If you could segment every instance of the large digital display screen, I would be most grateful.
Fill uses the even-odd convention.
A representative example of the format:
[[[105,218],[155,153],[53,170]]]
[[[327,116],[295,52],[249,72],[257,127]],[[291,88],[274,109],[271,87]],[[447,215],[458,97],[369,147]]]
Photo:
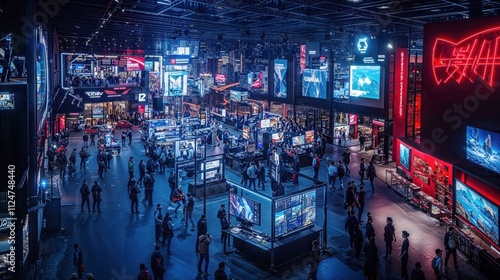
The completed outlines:
[[[380,99],[380,93],[381,89],[380,85],[381,81],[381,66],[362,66],[350,66],[350,93],[349,91],[350,97],[357,97],[371,99]]]
[[[302,96],[308,97],[321,98],[326,99],[327,97],[326,93],[327,75],[327,71],[314,69],[304,69],[303,76],[303,81]]]
[[[183,71],[176,71],[174,72],[165,72],[165,80],[164,78],[165,86],[165,95],[168,96],[178,96],[187,95],[187,72]]]
[[[305,142],[307,143],[311,143],[315,142],[314,135],[314,130],[310,130],[305,132]]]
[[[180,140],[175,142],[175,153],[176,161],[180,162],[183,161],[189,161],[194,160],[195,154],[196,156],[195,145],[195,139],[191,139],[189,140]]]
[[[400,143],[399,150],[399,158],[401,165],[407,169],[409,172],[410,168],[410,149],[406,146]]]
[[[306,143],[306,139],[305,135],[298,135],[300,136],[296,136],[292,137],[292,146],[297,146],[304,145]]]
[[[275,205],[275,236],[279,236],[285,234],[295,231],[310,225],[314,225],[316,221],[316,194],[315,189],[311,191],[276,200]]]
[[[281,98],[287,98],[287,60],[281,59],[275,59],[274,62],[274,97]]]
[[[484,234],[497,245],[499,244],[499,233],[498,216],[499,212],[498,206],[489,201],[461,181],[455,179],[456,197],[456,213]]]
[[[284,138],[284,136],[282,132],[277,132],[279,133],[273,133],[272,136],[272,140],[273,144],[275,142],[283,142]]]
[[[260,225],[260,203],[240,196],[232,192],[229,195],[229,203],[230,205],[229,210],[229,214],[245,222],[257,225]]]
[[[493,132],[481,129],[475,127],[467,126],[466,139],[466,158],[470,161],[497,173],[500,173],[500,157],[499,153],[500,147],[500,134]]]

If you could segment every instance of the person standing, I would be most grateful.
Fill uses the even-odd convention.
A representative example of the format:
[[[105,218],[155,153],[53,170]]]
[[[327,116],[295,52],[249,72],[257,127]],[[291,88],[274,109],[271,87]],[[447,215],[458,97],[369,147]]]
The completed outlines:
[[[155,229],[155,244],[158,244],[162,233],[162,222],[163,216],[161,212],[162,208],[162,204],[158,204],[156,209],[154,213]]]
[[[365,143],[366,138],[364,134],[362,134],[359,136],[360,152],[364,151]]]
[[[87,148],[88,148],[88,143],[89,137],[87,133],[84,133],[82,139],[83,137],[84,147]]]
[[[82,147],[82,148],[79,154],[80,154],[81,161],[80,166],[80,170],[85,170],[86,168],[86,162],[89,156],[88,152],[86,151],[84,147]]]
[[[82,212],[84,211],[83,208],[86,201],[87,203],[88,211],[91,212],[90,209],[90,190],[86,180],[83,180],[83,181],[82,185],[80,189],[80,193],[82,198],[81,210]]]
[[[181,201],[184,207],[185,205],[185,200],[186,200],[181,186],[179,186],[175,191],[173,195],[173,202],[178,204],[174,211],[177,215],[177,212],[181,205]],[[184,211],[181,212],[184,213]]]
[[[448,261],[451,255],[452,257],[453,255],[453,260],[455,269],[456,271],[460,271],[460,270],[457,263],[457,249],[459,246],[459,242],[455,235],[455,228],[454,226],[450,226],[444,237],[445,252],[446,252],[444,264],[445,269],[448,269]]]
[[[346,149],[342,155],[342,160],[344,164],[346,173],[349,174],[351,173],[349,168],[350,160],[350,150],[348,149]]]
[[[160,251],[160,246],[156,245],[155,247],[155,251],[151,256],[151,267],[153,274],[153,279],[156,280],[163,280],[165,271],[166,271],[164,264],[164,260],[163,256]]]
[[[222,217],[220,218],[221,228],[221,244],[225,244],[225,243],[227,239],[227,233],[224,231],[229,229],[230,225],[229,221],[228,221],[226,213],[223,213]]]
[[[199,243],[199,252],[200,256],[198,264],[198,274],[202,274],[203,273],[201,269],[201,267],[203,263],[204,260],[205,262],[204,271],[204,275],[207,276],[212,275],[208,272],[209,260],[209,246],[212,240],[212,236],[205,232],[202,235],[198,237]]]
[[[144,177],[146,173],[146,167],[144,163],[144,160],[140,160],[138,167],[140,176],[138,180],[138,185],[142,187]]]
[[[386,258],[386,259],[392,255],[392,241],[396,242],[395,229],[393,224],[393,220],[391,217],[387,217],[386,221],[386,225],[384,228],[384,239],[386,246],[386,252],[384,258]]]
[[[69,163],[75,166],[76,166],[76,150],[78,149],[73,149],[73,150],[69,158]]]
[[[143,180],[144,181],[145,195],[145,199],[148,201],[149,205],[153,205],[153,200],[152,196],[154,188],[155,178],[154,179],[154,174],[146,174],[146,175]]]
[[[369,179],[372,189],[373,193],[375,191],[373,182],[375,177],[377,177],[376,173],[376,169],[372,161],[370,161],[368,166],[367,169],[367,176]]]
[[[360,254],[364,238],[362,233],[359,227],[359,224],[354,227],[354,242],[355,254],[355,258],[358,259],[360,258]]]
[[[443,271],[442,251],[441,249],[437,249],[436,248],[435,253],[436,254],[432,261],[432,267],[435,277],[436,275],[436,280],[438,280],[442,279]]]
[[[293,184],[297,185],[299,184],[298,177],[299,179],[300,165],[300,158],[298,154],[298,152],[297,150],[294,154],[293,159],[293,166],[294,170],[296,173],[294,177],[293,178]]]
[[[409,256],[409,242],[408,237],[411,235],[406,231],[402,231],[402,235],[403,241],[400,255],[401,263],[401,278],[408,280],[408,268],[407,268]]]
[[[129,161],[128,162],[128,170],[130,178],[132,178],[134,171],[135,162],[133,157],[130,157]]]
[[[226,214],[225,204],[221,204],[219,209],[218,210],[217,214],[217,218],[220,219],[222,218],[223,214]]]
[[[106,154],[106,168],[109,169],[110,169],[110,165],[111,161],[113,158],[112,152],[111,151],[107,151]]]
[[[253,188],[256,192],[256,181],[257,175],[256,171],[257,171],[255,167],[255,163],[252,162],[247,170],[247,174],[249,179],[249,183],[248,188],[252,189],[252,184],[253,186]]]
[[[96,134],[92,133],[90,135],[90,144],[91,146],[95,146],[96,145],[95,140],[95,135]]]
[[[228,279],[226,274],[224,270],[225,270],[225,262],[220,262],[217,269],[214,274],[215,280],[226,280]]]
[[[170,206],[173,201],[173,196],[176,189],[176,185],[175,187],[176,182],[175,173],[171,171],[168,179],[168,183],[170,188],[170,194],[169,199],[170,199],[169,204]]]
[[[93,199],[93,212],[95,212],[96,206],[97,204],[98,213],[101,213],[100,205],[101,201],[101,195],[102,189],[96,180],[95,182],[94,180],[94,184],[92,187],[91,191]]]
[[[135,212],[138,213],[139,213],[138,208],[138,204],[139,200],[138,195],[140,192],[140,190],[137,185],[134,179],[134,175],[129,182],[128,187],[129,193],[129,197],[131,201],[131,212],[134,213],[134,205],[135,207]]]
[[[415,264],[415,268],[412,270],[411,275],[411,280],[426,280],[424,272],[423,273],[421,262],[416,262]]]
[[[151,280],[152,278],[149,272],[149,271],[144,263],[141,263],[140,266],[140,272],[137,279],[140,280]]]
[[[126,144],[126,133],[124,130],[121,134],[121,140],[122,146],[125,146]]]
[[[185,228],[187,231],[188,225],[188,221],[190,221],[192,226],[191,230],[193,231],[195,227],[195,225],[193,221],[192,216],[194,209],[195,202],[193,197],[191,193],[189,191],[187,194],[186,210],[185,219]]]
[[[340,189],[343,190],[343,179],[346,173],[343,163],[340,161],[338,161],[338,163],[337,172],[340,184]]]
[[[330,185],[330,189],[333,190],[334,190],[335,182],[336,178],[338,175],[337,167],[335,165],[335,161],[332,161],[329,167],[328,168],[328,173],[329,179],[328,181]]]
[[[318,155],[319,154],[315,154],[313,159],[312,164],[314,172],[314,174],[313,179],[316,180],[318,179],[318,174],[320,166],[321,160]]]
[[[349,236],[349,240],[350,248],[353,249],[354,247],[355,232],[355,228],[357,228],[359,224],[357,220],[355,215],[355,211],[351,211],[349,216],[346,220],[345,225],[345,230],[348,232]]]
[[[312,260],[308,265],[309,267],[308,275],[308,279],[315,280],[317,280],[317,271],[321,260],[319,244],[318,240],[314,240],[312,243],[312,248],[310,253]]]
[[[260,187],[261,185],[262,190],[265,190],[265,185],[263,184],[267,183],[265,181],[265,167],[262,161],[259,161],[258,169],[257,173],[258,179],[258,187]]]
[[[366,225],[366,229],[365,236],[366,236],[368,240],[372,237],[375,237],[375,230],[373,226],[373,219],[372,217],[368,217],[367,223]]]
[[[368,242],[364,249],[366,257],[366,259],[364,265],[364,276],[366,276],[368,280],[376,280],[378,275],[378,264],[379,260],[378,255],[378,249],[375,243],[375,237],[370,237]]]
[[[132,133],[130,129],[127,130],[127,134],[129,141],[129,143],[127,144],[131,145],[132,137]]]
[[[161,228],[162,226],[162,247],[166,246],[165,245],[165,241],[167,241],[167,253],[169,256],[172,255],[170,248],[171,246],[171,241],[174,235],[173,232],[174,228],[174,224],[169,214],[170,213],[166,213],[164,219],[163,217]]]
[[[365,204],[365,194],[366,196],[365,188],[364,184],[361,184],[360,189],[357,195],[356,202],[356,204],[358,208],[358,220],[359,222],[363,222],[361,219]]]
[[[207,228],[206,215],[204,214],[203,213],[197,223],[197,236],[196,241],[195,248],[197,255],[199,252],[199,237],[203,234],[207,232]]]
[[[360,181],[362,183],[363,183],[365,175],[366,169],[367,168],[365,162],[364,163],[364,158],[361,158],[361,161],[359,169]]]
[[[74,244],[75,251],[74,252],[74,264],[76,267],[78,274],[78,279],[82,279],[82,275],[84,270],[83,255],[81,249],[78,244]]]

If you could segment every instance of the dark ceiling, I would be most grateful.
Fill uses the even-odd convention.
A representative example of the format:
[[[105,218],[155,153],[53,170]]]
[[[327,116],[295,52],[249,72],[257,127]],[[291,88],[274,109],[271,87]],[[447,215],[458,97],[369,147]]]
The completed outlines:
[[[106,53],[121,53],[128,49],[141,49],[148,53],[162,53],[162,41],[175,39],[198,40],[205,42],[215,42],[255,44],[262,42],[272,43],[317,41],[342,45],[351,34],[367,33],[375,36],[382,33],[405,35],[417,42],[421,42],[423,25],[428,22],[465,18],[480,15],[497,15],[500,9],[500,0],[354,0],[319,1],[311,0],[72,0],[59,6],[57,15],[50,17],[50,21],[55,28],[60,39],[61,49],[67,51]]]

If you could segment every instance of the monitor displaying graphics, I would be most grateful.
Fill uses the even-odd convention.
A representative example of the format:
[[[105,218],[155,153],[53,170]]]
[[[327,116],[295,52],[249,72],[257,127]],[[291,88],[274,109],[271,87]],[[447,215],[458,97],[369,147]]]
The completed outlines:
[[[11,110],[15,109],[15,95],[12,93],[4,92],[0,92],[0,110]]]
[[[270,126],[270,119],[264,119],[260,121],[260,128],[269,128]]]
[[[355,97],[380,100],[380,95],[381,89],[380,85],[381,81],[381,66],[350,66],[350,86],[349,93],[351,98]]]
[[[174,72],[165,72],[164,76],[165,88],[165,95],[168,96],[176,96],[187,95],[187,72],[183,71],[178,71]]]
[[[497,133],[481,129],[475,127],[467,126],[466,139],[466,159],[472,162],[497,173],[500,173],[500,153],[499,155],[500,147],[500,133]]]
[[[279,236],[285,234],[301,229],[310,225],[314,225],[316,221],[316,190],[311,191],[276,200],[275,205],[275,236]]]
[[[315,142],[314,135],[314,130],[310,130],[305,132],[305,142],[307,143],[311,143]]]
[[[272,141],[273,143],[278,142],[283,142],[283,133],[281,132],[277,132],[279,133],[273,133],[272,136]]]
[[[232,192],[229,195],[229,214],[237,218],[237,220],[250,224],[260,225],[260,214],[261,206],[258,202],[239,196]]]
[[[292,146],[297,146],[304,145],[306,143],[306,139],[305,135],[298,135],[300,136],[296,136],[292,137]]]
[[[481,232],[497,245],[499,244],[499,231],[498,218],[499,210],[498,206],[486,199],[478,193],[462,182],[458,180],[455,180],[456,196],[456,213]]]
[[[230,90],[230,100],[238,102],[242,101],[242,95],[241,91]]]
[[[399,158],[401,165],[407,169],[409,172],[410,170],[410,149],[406,146],[400,143],[399,152]]]
[[[243,126],[242,133],[242,137],[246,139],[250,139],[250,134],[251,130],[249,126]]]
[[[274,97],[281,98],[287,98],[287,60],[281,59],[275,59],[274,62]]]
[[[189,140],[180,140],[175,142],[175,153],[176,161],[180,162],[183,161],[189,161],[194,160],[195,152],[195,139],[191,139]]]
[[[327,97],[326,93],[327,75],[327,71],[314,69],[304,69],[302,85],[303,85],[302,92],[302,96],[307,97],[321,98],[326,99]]]

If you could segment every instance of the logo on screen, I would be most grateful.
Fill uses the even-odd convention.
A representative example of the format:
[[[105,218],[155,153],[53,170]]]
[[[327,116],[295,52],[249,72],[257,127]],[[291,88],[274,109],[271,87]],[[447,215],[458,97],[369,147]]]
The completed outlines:
[[[364,38],[359,38],[357,42],[357,48],[360,54],[365,54],[367,51],[369,46],[368,43],[368,38],[366,37],[362,37]]]

